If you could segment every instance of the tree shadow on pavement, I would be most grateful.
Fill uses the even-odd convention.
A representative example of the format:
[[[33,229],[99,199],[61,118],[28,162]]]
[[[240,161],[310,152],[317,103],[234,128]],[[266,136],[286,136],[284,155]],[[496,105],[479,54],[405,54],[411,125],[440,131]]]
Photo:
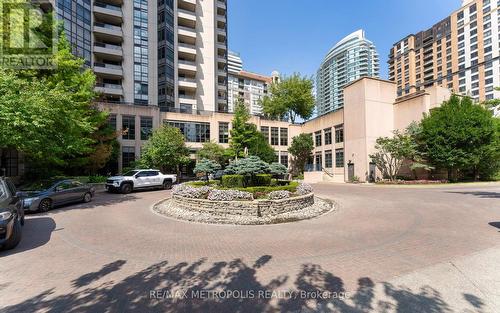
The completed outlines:
[[[164,261],[148,267],[116,283],[104,277],[109,274],[120,269],[126,262],[118,261],[106,265],[99,271],[86,274],[73,280],[74,290],[59,296],[50,288],[23,302],[0,309],[2,313],[13,312],[127,312],[131,311],[148,312],[292,312],[345,312],[349,313],[376,312],[424,312],[428,313],[447,312],[452,311],[437,290],[426,286],[415,292],[405,287],[382,283],[380,290],[384,293],[383,301],[375,298],[375,283],[368,277],[359,278],[356,290],[350,291],[346,290],[342,279],[327,271],[317,264],[303,264],[293,283],[293,289],[285,289],[285,285],[291,278],[287,275],[281,275],[262,283],[257,278],[257,272],[271,260],[271,256],[265,255],[249,265],[239,259],[209,264],[204,258],[190,264],[185,262],[173,264]],[[476,304],[481,303],[482,299],[468,295]],[[282,292],[280,297],[272,292]],[[348,295],[348,300],[341,295]]]
[[[25,224],[22,230],[22,237],[21,241],[18,246],[14,249],[0,252],[0,257],[19,253],[37,248],[46,244],[50,240],[52,233],[56,228],[56,223],[52,218],[48,217],[35,217],[31,218],[27,218],[25,221]]]
[[[471,195],[476,196],[480,198],[487,198],[496,199],[500,199],[500,192],[496,192],[476,191],[467,191],[469,192],[461,191],[449,191],[446,193],[462,194],[467,195]]]
[[[58,206],[45,213],[39,213],[35,212],[26,214],[37,216],[49,216],[47,215],[63,212],[70,210],[80,210],[91,209],[99,207],[105,207],[135,201],[139,199],[134,193],[128,194],[121,194],[101,193],[97,193],[94,197],[91,202],[87,203],[76,203]]]
[[[500,229],[500,222],[489,222],[488,224],[491,226],[496,227],[494,228]],[[500,230],[499,231],[500,233]]]

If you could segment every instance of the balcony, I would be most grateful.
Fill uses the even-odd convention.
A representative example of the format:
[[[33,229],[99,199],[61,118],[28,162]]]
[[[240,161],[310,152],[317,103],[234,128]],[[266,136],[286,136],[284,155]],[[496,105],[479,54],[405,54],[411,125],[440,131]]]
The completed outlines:
[[[196,46],[194,45],[183,43],[179,43],[178,46],[178,52],[180,53],[184,53],[192,55],[196,55]]]
[[[192,61],[180,60],[178,62],[178,66],[179,70],[184,70],[194,72],[197,70],[196,63]]]
[[[97,85],[96,83],[95,91],[98,92],[109,95],[122,96],[123,96],[123,89],[121,85],[116,84],[112,84],[98,83]]]
[[[196,16],[195,12],[193,12],[188,10],[180,9],[179,7],[178,12],[178,18],[180,19],[184,19],[192,22],[196,22]]]
[[[118,45],[109,44],[97,42],[95,42],[94,45],[94,53],[97,54],[114,57],[122,60],[123,54],[122,46]]]
[[[95,62],[94,65],[94,72],[99,75],[100,76],[105,76],[113,78],[119,77],[119,78],[123,77],[123,69],[121,65],[108,64],[106,63]]]
[[[179,88],[186,89],[196,89],[197,87],[197,83],[195,79],[187,78],[183,77],[179,77],[178,80],[178,82]]]
[[[226,34],[226,29],[224,28],[217,27],[217,34],[219,35],[226,36],[227,32]]]
[[[95,22],[94,25],[94,30],[93,28],[94,33],[104,38],[108,38],[112,40],[118,38],[122,39],[123,38],[123,34],[121,26],[117,26],[109,24],[97,22]]]
[[[225,15],[222,15],[218,14],[217,17],[217,21],[220,22],[226,23],[227,21],[227,19]]]
[[[193,39],[193,38],[196,39],[196,30],[193,28],[182,26],[178,26],[178,34],[181,39],[184,36]]]
[[[217,57],[217,61],[220,63],[227,63],[227,58],[226,56],[222,56],[218,55]]]
[[[217,73],[219,77],[220,76],[225,76],[223,77],[227,76],[227,71],[222,69],[218,69]]]
[[[225,10],[227,8],[226,1],[218,0],[217,1],[217,7]]]
[[[197,104],[197,102],[194,96],[188,95],[183,95],[179,94],[178,99],[179,97],[179,102],[184,104],[195,105]]]
[[[116,23],[121,23],[123,19],[123,15],[121,7],[117,5],[115,5],[99,2],[95,2],[94,5],[94,15],[97,19],[106,20],[111,20]]]

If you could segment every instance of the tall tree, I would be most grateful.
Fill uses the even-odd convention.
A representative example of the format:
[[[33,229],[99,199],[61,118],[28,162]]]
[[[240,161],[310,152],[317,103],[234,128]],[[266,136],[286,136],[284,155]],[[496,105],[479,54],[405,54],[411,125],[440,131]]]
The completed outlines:
[[[303,133],[299,135],[294,137],[293,136],[291,145],[288,150],[294,158],[293,163],[293,172],[296,174],[302,173],[304,169],[306,163],[308,159],[312,154],[312,149],[313,151],[314,145],[313,140],[311,134]]]
[[[375,148],[375,153],[371,154],[370,157],[384,176],[391,180],[395,180],[405,160],[413,161],[417,159],[418,149],[417,143],[409,133],[408,131],[401,132],[397,130],[393,132],[393,137],[380,137],[376,139]]]
[[[448,173],[448,179],[453,179],[452,174],[454,170],[464,171],[472,171],[475,179],[477,177],[481,164],[488,161],[491,157],[491,153],[495,150],[496,139],[498,135],[498,130],[495,124],[495,120],[492,116],[491,112],[483,106],[474,104],[470,98],[453,95],[449,100],[444,102],[440,107],[433,109],[430,113],[425,115],[421,123],[422,127],[421,139],[423,143],[422,149],[431,163],[439,167],[447,169]]]
[[[284,77],[278,82],[272,83],[269,90],[269,96],[265,96],[261,102],[264,113],[270,117],[283,119],[288,118],[294,124],[297,118],[307,119],[311,117],[314,109],[313,82],[311,78],[303,77],[296,73],[289,77]]]
[[[211,160],[219,164],[224,165],[228,163],[230,156],[224,147],[212,141],[210,142],[203,143],[203,147],[197,151],[196,155],[198,160],[202,160],[204,159]]]
[[[231,138],[230,139],[230,147],[233,151],[235,157],[242,157],[244,154],[244,150],[249,148],[253,141],[255,136],[258,132],[256,125],[248,122],[250,118],[250,114],[247,108],[240,98],[237,102],[235,106],[235,112],[234,117],[232,121],[232,128],[230,131]]]
[[[154,131],[148,142],[144,145],[141,157],[138,163],[141,167],[157,168],[163,171],[168,171],[175,170],[179,173],[179,166],[189,163],[189,151],[185,144],[185,138],[178,128],[165,125]]]
[[[2,129],[0,136],[0,148],[12,148],[25,153],[30,160],[47,165],[66,166],[69,160],[92,152],[95,141],[93,134],[107,117],[106,113],[100,111],[93,103],[95,96],[94,90],[95,76],[91,70],[84,68],[84,61],[72,55],[69,43],[62,32],[58,44],[58,51],[53,57],[56,68],[49,70],[24,70],[20,71],[0,68],[0,122]]]

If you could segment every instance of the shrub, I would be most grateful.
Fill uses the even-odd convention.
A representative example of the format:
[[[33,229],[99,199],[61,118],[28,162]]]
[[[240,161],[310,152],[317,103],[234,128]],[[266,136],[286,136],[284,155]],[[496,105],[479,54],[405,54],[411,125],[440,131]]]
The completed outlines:
[[[290,192],[285,190],[279,190],[277,191],[273,191],[269,193],[268,198],[271,200],[277,200],[290,198]]]
[[[172,194],[178,196],[180,196],[188,198],[199,199],[206,198],[209,193],[209,192],[213,190],[213,188],[208,186],[198,187],[200,188],[193,187],[186,184],[181,184],[173,187]]]
[[[296,182],[291,182],[289,185],[285,186],[275,186],[277,187],[263,186],[250,187],[242,188],[236,188],[241,191],[246,191],[252,193],[256,197],[258,196],[257,195],[262,193],[267,194],[271,192],[276,191],[285,190],[291,192],[295,192],[299,184]]]
[[[253,196],[251,193],[237,190],[211,190],[207,198],[208,200],[217,201],[227,201],[242,200],[246,200],[250,201],[253,200]]]
[[[250,186],[270,186],[271,184],[271,182],[272,176],[268,174],[258,174],[253,177],[251,183],[250,181]]]
[[[209,175],[221,169],[221,165],[214,161],[213,160],[203,159],[196,164],[196,166],[193,171],[196,174],[201,174],[205,175],[206,181],[207,185],[209,180]]]
[[[228,175],[233,175],[235,174],[244,176],[248,178],[244,181],[246,187],[247,183],[251,183],[255,176],[259,174],[264,174],[269,173],[270,169],[269,168],[269,164],[263,161],[257,156],[252,156],[243,159],[239,159],[229,164],[225,169],[224,173]]]
[[[207,184],[207,182],[203,181],[194,181],[186,183],[186,184],[193,187],[199,187],[206,186]],[[208,182],[208,185],[216,185],[217,183],[217,181],[212,180]]]
[[[105,176],[89,176],[88,179],[88,183],[105,183],[107,179],[107,177]]]
[[[242,175],[224,175],[221,182],[223,187],[230,188],[234,188],[236,187],[241,188],[245,186],[245,177]]]
[[[308,184],[303,183],[299,185],[296,190],[298,195],[306,195],[313,192],[313,190],[312,186]]]
[[[269,165],[270,169],[270,173],[275,176],[282,176],[286,174],[288,170],[287,167],[280,163],[276,162]]]

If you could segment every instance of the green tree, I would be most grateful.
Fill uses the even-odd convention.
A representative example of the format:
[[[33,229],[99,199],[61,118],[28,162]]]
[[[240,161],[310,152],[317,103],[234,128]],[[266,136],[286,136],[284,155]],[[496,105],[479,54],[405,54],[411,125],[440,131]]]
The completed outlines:
[[[269,164],[270,172],[273,176],[280,176],[284,175],[288,172],[288,168],[284,165],[280,163],[276,162]]]
[[[379,170],[381,171],[383,176],[389,178],[391,181],[396,179],[396,176],[399,172],[404,161],[407,160],[411,161],[417,159],[418,149],[417,143],[409,133],[408,130],[403,132],[396,130],[393,133],[393,138],[385,137],[380,137],[376,139],[375,148],[376,152],[370,155],[369,156],[376,165]]]
[[[267,138],[260,132],[256,131],[253,135],[253,139],[249,143],[248,151],[249,155],[257,156],[264,161],[268,163],[276,162],[277,156],[275,151],[269,143]]]
[[[189,151],[186,146],[184,137],[178,128],[165,125],[154,131],[148,142],[144,145],[140,160],[138,162],[138,166],[153,168],[158,168],[165,172],[173,170],[179,173],[179,166],[189,162]]]
[[[219,164],[223,165],[227,164],[230,158],[229,154],[224,147],[214,142],[207,142],[203,143],[203,147],[197,151],[196,155],[198,160],[202,160],[205,159],[214,161]]]
[[[227,175],[241,175],[245,176],[245,187],[250,182],[255,181],[255,176],[258,174],[265,174],[270,172],[270,168],[268,163],[263,161],[257,156],[249,156],[249,157],[236,160],[230,163],[226,168],[224,172]]]
[[[309,157],[311,156],[314,145],[313,140],[311,134],[303,133],[299,135],[292,138],[292,142],[288,150],[293,157],[294,157],[292,165],[293,165],[293,172],[296,174],[302,173],[304,169],[306,163]]]
[[[474,178],[478,178],[480,166],[494,158],[494,150],[497,149],[498,128],[490,111],[483,106],[474,104],[470,98],[453,95],[449,100],[444,102],[440,107],[433,109],[430,113],[425,115],[421,123],[422,127],[421,139],[422,143],[422,150],[432,164],[438,167],[447,169],[449,181],[453,179],[452,174],[455,170],[464,172],[472,171]],[[487,176],[484,172],[482,176]]]
[[[13,70],[0,68],[0,122],[2,129],[0,136],[0,148],[12,148],[22,152],[33,162],[49,167],[54,166],[62,167],[67,166],[69,161],[92,153],[96,142],[93,135],[107,118],[107,113],[102,112],[92,103],[96,96],[94,92],[95,76],[91,70],[84,68],[84,60],[71,55],[70,45],[62,32],[58,44],[58,51],[53,58],[56,65],[55,69],[47,70]]]
[[[205,175],[207,186],[209,183],[209,175],[221,169],[221,165],[218,163],[212,160],[206,159],[202,159],[202,160],[198,162],[193,170],[195,174],[201,174]]]
[[[262,99],[261,104],[263,108],[263,112],[270,117],[282,119],[289,118],[292,123],[295,123],[298,116],[303,119],[307,119],[312,116],[314,108],[313,83],[312,79],[307,77],[303,77],[296,73],[289,77],[284,77],[278,82],[271,84],[269,91],[270,96],[266,96]]]
[[[236,158],[244,156],[244,151],[249,148],[252,143],[255,139],[255,136],[258,132],[256,125],[248,122],[250,118],[250,114],[248,110],[240,98],[237,102],[235,106],[235,112],[234,117],[232,123],[232,128],[230,131],[231,138],[230,139],[230,146]]]

